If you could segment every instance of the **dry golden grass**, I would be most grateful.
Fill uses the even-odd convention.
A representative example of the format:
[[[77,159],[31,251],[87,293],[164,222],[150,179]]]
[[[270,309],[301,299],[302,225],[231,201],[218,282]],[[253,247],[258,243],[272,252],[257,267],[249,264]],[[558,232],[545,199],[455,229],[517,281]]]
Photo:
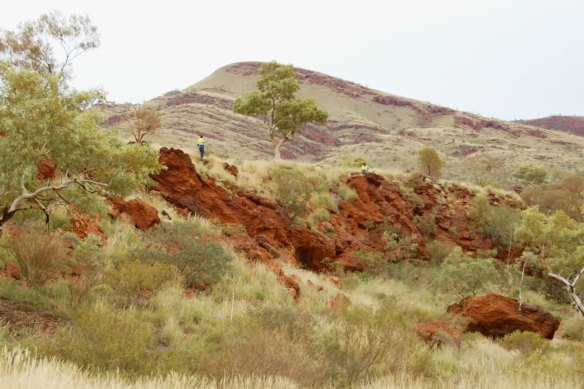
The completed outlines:
[[[0,353],[0,387],[5,388],[32,389],[42,388],[47,389],[174,389],[196,388],[215,389],[235,388],[240,389],[271,388],[275,389],[295,389],[299,386],[287,379],[277,377],[235,377],[216,380],[194,376],[184,376],[172,373],[164,377],[142,378],[130,383],[115,374],[100,376],[88,373],[69,363],[46,359],[34,358],[30,352],[19,348],[11,350],[4,348]]]

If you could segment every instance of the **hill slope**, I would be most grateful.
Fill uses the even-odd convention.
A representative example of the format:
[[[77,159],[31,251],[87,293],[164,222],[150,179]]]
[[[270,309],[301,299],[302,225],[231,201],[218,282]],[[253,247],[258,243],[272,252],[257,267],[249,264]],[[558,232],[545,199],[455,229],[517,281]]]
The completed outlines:
[[[553,130],[558,130],[570,133],[581,136],[584,136],[584,117],[578,116],[552,116],[543,118],[528,120],[522,120],[517,122]]]
[[[297,97],[313,97],[319,106],[329,112],[330,120],[326,127],[308,125],[303,127],[294,141],[284,146],[281,156],[326,164],[338,164],[357,156],[366,156],[372,167],[400,171],[411,171],[417,168],[417,151],[424,147],[434,147],[445,157],[445,178],[479,182],[492,181],[505,182],[510,173],[522,164],[536,164],[552,170],[573,170],[581,156],[584,139],[568,134],[539,128],[523,123],[517,123],[485,118],[477,115],[385,93],[309,70],[295,68],[301,87]],[[194,150],[195,137],[200,133],[209,139],[208,148],[210,152],[238,159],[270,159],[273,152],[261,121],[232,113],[234,99],[256,89],[260,62],[245,62],[225,66],[199,82],[181,91],[173,91],[147,102],[145,106],[158,110],[162,118],[162,130],[150,141],[156,145]],[[108,125],[123,124],[130,112],[127,105],[110,105],[104,108]]]

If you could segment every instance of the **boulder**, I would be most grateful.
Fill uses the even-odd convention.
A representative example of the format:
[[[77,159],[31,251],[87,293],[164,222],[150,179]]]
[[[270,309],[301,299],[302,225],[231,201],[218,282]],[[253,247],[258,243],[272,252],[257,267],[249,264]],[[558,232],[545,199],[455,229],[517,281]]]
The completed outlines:
[[[225,162],[223,165],[224,170],[228,172],[230,174],[237,178],[239,171],[238,173],[238,169],[235,165],[231,165]]]
[[[74,211],[74,212],[71,218],[71,229],[80,239],[84,239],[90,234],[100,237],[102,242],[106,242],[107,237],[103,230],[99,224],[97,219],[88,215]]]
[[[538,306],[523,304],[520,309],[518,300],[495,294],[491,294],[484,296],[468,296],[459,302],[448,307],[446,311],[470,319],[464,332],[479,332],[486,336],[495,337],[500,337],[518,330],[535,332],[548,339],[552,339],[560,323],[555,317]]]
[[[459,348],[461,341],[461,332],[450,327],[450,323],[446,320],[442,319],[431,323],[426,323],[418,324],[415,328],[415,332],[424,340],[426,344],[432,348],[438,347],[444,345],[453,345]]]
[[[136,227],[144,231],[161,222],[156,208],[139,199],[134,199],[127,201],[121,197],[115,196],[108,196],[108,200],[113,206],[109,213],[113,217],[118,217],[122,212],[129,216]]]

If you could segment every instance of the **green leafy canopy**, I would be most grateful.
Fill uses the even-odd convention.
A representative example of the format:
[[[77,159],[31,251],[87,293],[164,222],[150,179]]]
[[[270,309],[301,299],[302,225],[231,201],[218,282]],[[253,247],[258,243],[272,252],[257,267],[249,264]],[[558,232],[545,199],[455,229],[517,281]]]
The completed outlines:
[[[160,170],[156,151],[146,146],[124,144],[116,134],[102,131],[98,128],[96,115],[90,107],[104,99],[102,93],[96,90],[76,91],[68,86],[66,74],[48,71],[33,61],[20,61],[20,57],[35,58],[33,53],[28,53],[14,39],[18,36],[7,32],[1,41],[0,50],[8,60],[0,61],[0,227],[18,211],[32,207],[43,210],[48,217],[50,205],[57,201],[75,201],[63,197],[60,192],[74,184],[83,189],[80,193],[104,190],[121,195],[127,195],[148,182],[150,174]],[[47,34],[65,37],[69,40],[81,39],[83,31],[67,25],[67,20],[54,17],[28,26],[27,39],[33,41],[41,40]],[[56,165],[58,173],[51,181],[43,181],[38,177],[37,166],[43,159]],[[66,60],[60,64],[63,70],[70,58],[98,43],[94,39],[94,44],[84,43],[65,50]],[[90,32],[95,33],[88,20],[83,19],[82,23]],[[50,46],[43,46],[47,55],[53,58]],[[69,19],[73,24],[80,21],[74,17]],[[31,44],[28,50],[34,50],[35,46]],[[15,47],[23,49],[15,51]]]
[[[328,118],[328,113],[318,108],[313,99],[296,99],[294,95],[300,88],[292,66],[279,64],[275,62],[263,63],[259,71],[261,77],[257,83],[258,90],[250,93],[246,96],[236,99],[234,106],[234,112],[249,116],[260,118],[268,128],[270,139],[273,145],[275,158],[279,159],[281,146],[288,141],[292,140],[300,126],[309,123],[327,124]]]

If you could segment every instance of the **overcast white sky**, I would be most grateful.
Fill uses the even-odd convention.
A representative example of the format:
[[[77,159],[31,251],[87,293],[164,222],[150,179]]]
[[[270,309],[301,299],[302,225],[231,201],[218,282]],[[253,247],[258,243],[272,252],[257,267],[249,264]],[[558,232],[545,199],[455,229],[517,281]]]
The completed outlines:
[[[12,2],[0,12],[0,29],[13,29],[21,22],[34,19],[52,10],[89,16],[101,32],[101,47],[77,59],[74,64],[75,86],[79,88],[102,87],[109,100],[119,102],[143,102],[174,89],[183,89],[201,80],[222,66],[241,61],[275,61],[320,72],[385,92],[479,114],[508,120],[536,118],[557,114],[584,116],[584,0],[578,0],[330,0],[242,0],[140,1],[25,0]]]

